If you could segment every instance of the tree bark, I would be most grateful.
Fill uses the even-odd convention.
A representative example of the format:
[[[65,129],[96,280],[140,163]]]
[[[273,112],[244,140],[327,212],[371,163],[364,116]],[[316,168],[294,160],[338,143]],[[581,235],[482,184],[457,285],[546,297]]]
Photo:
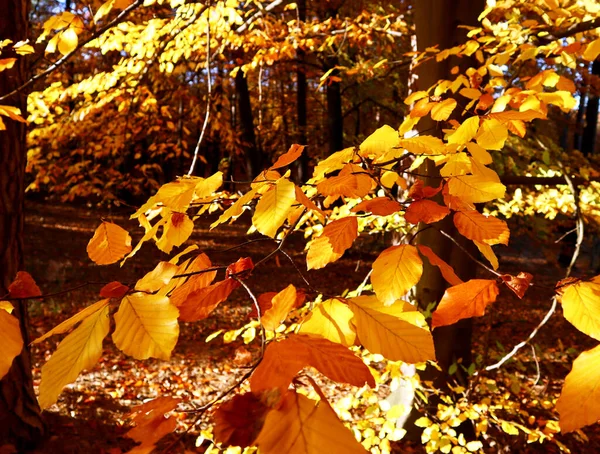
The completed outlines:
[[[297,111],[298,133],[298,144],[303,145],[308,145],[307,134],[307,80],[305,70],[302,64],[305,58],[305,53],[303,49],[298,49],[297,56],[299,63],[296,71],[297,85]],[[309,163],[310,159],[308,147],[301,156],[298,171],[298,181],[303,182],[309,178]],[[297,2],[298,8],[298,18],[300,22],[306,22],[306,0],[300,0]]]
[[[343,124],[342,101],[341,86],[339,81],[329,79],[327,83],[326,93],[327,101],[328,126],[329,132],[329,152],[330,154],[343,149]],[[324,69],[327,71],[335,67],[338,63],[337,57],[332,57],[327,60],[327,63]],[[331,76],[336,76],[339,71],[335,70],[331,72]]]
[[[3,117],[7,129],[0,132],[0,295],[5,295],[9,284],[14,278],[18,270],[23,269],[24,178],[26,159],[26,128],[24,124]],[[29,342],[27,327],[27,308],[24,301],[15,301],[13,314],[19,319],[25,346],[20,355],[15,359],[9,372],[0,382],[0,445],[11,444],[20,450],[33,446],[40,440],[44,432],[44,427],[33,388],[30,355],[27,346]],[[10,39],[15,42],[27,39],[28,17],[28,2],[24,0],[0,0],[0,28],[3,39]],[[19,58],[12,69],[0,72],[0,94],[12,91],[25,81],[26,71],[23,58]],[[26,95],[20,94],[7,103],[20,108],[22,113],[26,117]],[[2,56],[12,57],[8,54]]]
[[[597,124],[598,120],[599,98],[596,96],[589,94],[585,111],[585,124],[582,135],[581,148],[582,153],[587,156],[594,154],[596,149]],[[600,76],[600,60],[595,60],[592,65],[592,75]]]
[[[263,157],[257,145],[254,127],[254,118],[247,79],[241,68],[236,74],[235,79],[235,86],[237,95],[242,141],[243,141],[247,178],[252,179],[258,175],[262,171]]]

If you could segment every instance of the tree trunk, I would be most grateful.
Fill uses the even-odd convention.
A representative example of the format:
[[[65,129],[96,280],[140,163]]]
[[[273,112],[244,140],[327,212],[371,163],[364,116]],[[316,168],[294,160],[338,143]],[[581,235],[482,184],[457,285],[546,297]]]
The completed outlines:
[[[597,128],[598,118],[599,100],[598,96],[590,95],[588,97],[585,113],[585,126],[583,130],[581,145],[581,150],[584,155],[588,156],[595,153],[596,145]],[[592,74],[600,77],[600,60],[595,60],[592,65]]]
[[[252,179],[258,175],[262,169],[263,160],[262,155],[257,145],[254,127],[254,119],[247,79],[241,68],[236,74],[235,81],[235,85],[237,96],[241,133],[244,149],[244,154],[246,167],[246,171],[248,179]]]
[[[327,83],[326,93],[327,101],[328,126],[329,132],[329,152],[330,154],[343,149],[343,122],[342,103],[341,86],[339,81],[330,79]],[[337,57],[333,57],[328,59],[324,69],[327,71],[335,67],[338,63]],[[330,75],[335,77],[339,71],[335,70]]]
[[[298,63],[298,67],[296,71],[297,81],[297,112],[298,134],[298,144],[304,145],[308,145],[307,134],[307,80],[305,70],[303,64],[305,57],[305,51],[299,48],[297,52]],[[303,182],[309,178],[309,166],[310,158],[308,147],[301,156],[298,171],[298,181]],[[306,0],[300,0],[297,2],[298,8],[298,18],[300,22],[306,22]]]
[[[6,130],[0,132],[0,295],[5,295],[9,284],[14,278],[18,270],[23,269],[23,240],[24,176],[26,160],[26,126],[5,117]],[[0,382],[0,447],[4,444],[12,444],[20,450],[33,446],[39,441],[44,432],[40,411],[33,389],[30,357],[28,347],[29,341],[27,327],[27,308],[24,301],[14,301],[15,309],[13,313],[20,321],[25,346],[21,354],[15,359],[9,372]],[[0,28],[3,39],[10,39],[15,42],[27,39],[27,9],[28,4],[26,0],[0,0]],[[25,64],[20,57],[12,69],[0,72],[0,93],[8,93],[25,82]],[[22,94],[13,98],[8,104],[19,107],[26,117],[26,96]],[[2,55],[9,58],[13,55]]]

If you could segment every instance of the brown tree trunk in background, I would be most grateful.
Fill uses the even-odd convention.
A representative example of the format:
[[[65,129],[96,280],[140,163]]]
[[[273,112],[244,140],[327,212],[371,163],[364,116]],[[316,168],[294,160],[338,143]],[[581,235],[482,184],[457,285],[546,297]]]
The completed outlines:
[[[583,129],[581,144],[581,150],[584,155],[588,156],[594,154],[596,149],[597,126],[598,120],[599,99],[596,95],[589,94],[585,111],[585,125]],[[592,74],[600,77],[600,60],[595,60],[592,65]]]
[[[8,286],[19,270],[23,269],[23,238],[24,176],[26,160],[26,130],[25,125],[3,117],[7,129],[0,132],[0,295],[6,295]],[[4,444],[13,444],[20,451],[26,447],[35,445],[44,433],[44,428],[37,400],[34,394],[29,351],[26,346],[20,355],[15,359],[9,372],[0,382],[0,447]],[[27,39],[27,0],[0,0],[0,32],[3,39],[10,39],[14,42]],[[24,82],[26,73],[23,59],[19,58],[12,69],[0,72],[0,93],[8,93]],[[25,345],[29,344],[27,328],[27,308],[24,301],[13,301],[15,308],[13,314],[20,320],[22,333]],[[8,104],[19,107],[26,117],[26,95],[14,96]],[[7,54],[2,57],[12,57]]]
[[[329,79],[327,82],[326,92],[329,138],[329,152],[330,154],[343,149],[343,123],[342,102],[341,85],[339,81]],[[331,57],[328,60],[324,70],[328,71],[339,63],[337,57]],[[339,71],[333,70],[330,76],[336,76]]]
[[[238,103],[238,109],[243,147],[247,178],[252,179],[262,171],[263,157],[257,145],[254,127],[254,118],[247,79],[243,71],[239,70],[236,74],[235,79],[235,86]]]
[[[296,73],[297,79],[297,112],[298,134],[298,144],[304,145],[308,145],[307,134],[307,80],[305,70],[302,64],[305,58],[305,52],[301,49],[297,50],[298,66]],[[301,156],[298,172],[298,181],[303,182],[309,178],[309,172],[310,152],[308,147]],[[297,2],[298,12],[298,18],[300,22],[306,22],[306,0],[300,0]]]

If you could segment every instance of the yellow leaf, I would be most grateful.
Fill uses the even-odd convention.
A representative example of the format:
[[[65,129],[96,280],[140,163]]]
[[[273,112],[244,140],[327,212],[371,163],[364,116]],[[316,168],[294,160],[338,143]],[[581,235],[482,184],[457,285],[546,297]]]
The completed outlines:
[[[591,281],[580,281],[567,287],[564,291],[561,298],[563,309],[564,317],[579,330],[595,339],[600,340],[600,279],[596,278]]]
[[[19,122],[26,123],[26,120],[22,117],[21,110],[18,108],[13,106],[5,105],[0,105],[0,115],[6,116],[14,120]]]
[[[5,70],[7,69],[11,69],[14,65],[14,63],[18,60],[15,58],[7,58],[3,59],[0,59],[0,72]]]
[[[3,310],[10,314],[11,314],[14,309],[14,306],[8,301],[0,301],[0,310]]]
[[[177,320],[179,313],[178,309],[170,303],[167,297],[156,295],[149,295],[141,293],[134,293],[123,298],[115,317],[116,328],[112,336],[115,345],[126,354],[140,360],[152,357],[168,360],[177,341],[179,333],[179,326]]]
[[[291,284],[283,290],[275,295],[272,299],[272,306],[262,315],[260,320],[265,329],[275,331],[286,318],[291,309],[293,308],[296,302],[296,297],[297,295],[296,288]]]
[[[307,265],[308,269],[319,269],[340,258],[349,247],[351,247],[354,241],[358,236],[358,224],[356,216],[349,216],[334,221],[327,225],[324,229],[320,237],[310,242],[308,246],[307,261]]]
[[[484,215],[475,210],[458,212],[454,216],[454,223],[459,233],[469,239],[485,243],[490,245],[501,244],[508,245],[510,232],[506,222],[491,216]]]
[[[19,320],[5,310],[0,310],[0,345],[3,345],[0,349],[0,379],[8,373],[15,357],[22,351],[23,343]]]
[[[131,217],[132,219],[136,218],[157,206],[165,206],[173,212],[178,212],[182,213],[186,212],[193,197],[196,190],[197,179],[193,178],[181,178],[177,180],[161,186],[155,195],[149,198],[147,202],[138,209]]]
[[[448,119],[452,113],[455,108],[457,104],[456,100],[450,98],[443,101],[434,106],[431,111],[431,118],[436,121],[444,121]]]
[[[96,12],[93,19],[96,23],[110,12],[112,8],[115,1],[116,0],[109,0],[100,6]]]
[[[168,262],[160,261],[153,270],[145,275],[142,279],[138,280],[135,286],[135,290],[152,293],[156,292],[169,283],[169,282],[179,269],[177,265]]]
[[[432,249],[427,246],[423,245],[418,245],[417,247],[420,253],[427,258],[432,265],[438,267],[444,279],[451,285],[457,285],[463,283],[463,282],[456,274],[453,268],[438,256]]]
[[[238,200],[226,210],[222,214],[217,221],[213,222],[210,227],[211,230],[223,223],[233,218],[234,219],[241,215],[245,208],[246,204],[250,203],[258,192],[258,188],[254,188],[249,191],[241,196]]]
[[[469,118],[462,123],[452,134],[448,136],[448,143],[453,144],[463,145],[471,141],[475,136],[479,128],[479,116],[475,116]]]
[[[445,154],[446,150],[445,146],[442,140],[436,137],[424,135],[426,136],[418,136],[399,140],[399,146],[416,155],[426,154],[425,155]]]
[[[315,401],[293,391],[288,391],[283,397],[279,407],[268,413],[261,431],[256,441],[261,453],[268,454],[302,454],[313,453],[342,454],[366,454],[366,450],[357,442],[353,435],[340,421],[327,402]]]
[[[488,150],[501,150],[503,147],[505,142],[508,137],[508,132],[507,127],[496,119],[485,119],[480,128],[476,140],[478,145]]]
[[[99,265],[106,265],[114,263],[121,259],[132,250],[131,245],[131,237],[128,232],[116,224],[108,222],[103,222],[96,230],[92,238],[87,245],[87,252],[90,259]]]
[[[73,28],[70,27],[65,30],[59,33],[59,36],[57,46],[59,51],[63,56],[72,52],[77,48],[78,42],[78,38],[77,34]]]
[[[223,173],[219,171],[207,178],[201,178],[197,177],[196,180],[197,181],[194,187],[194,198],[201,199],[205,198],[211,195],[222,185],[223,181]]]
[[[387,305],[391,305],[402,296],[406,294],[419,280],[423,271],[423,264],[416,247],[409,245],[401,245],[388,248],[381,253],[372,265],[373,271],[371,277],[373,288],[379,300]]]
[[[559,399],[556,404],[556,409],[560,416],[559,422],[562,433],[571,432],[587,425],[593,424],[600,420],[600,345],[592,349],[584,352],[574,361],[572,370],[567,376]]]
[[[63,339],[49,361],[42,366],[38,401],[41,408],[46,409],[55,403],[64,386],[76,380],[82,370],[92,368],[101,356],[102,352],[102,342],[108,333],[110,328],[108,303],[104,307],[84,319],[80,326]]]
[[[487,306],[495,301],[499,291],[497,284],[494,280],[473,279],[461,284],[448,288],[432,316],[432,328],[436,327],[450,325],[462,319],[474,317],[483,316]]]
[[[503,198],[507,188],[501,183],[497,174],[492,170],[482,165],[475,160],[471,160],[472,165],[473,175],[457,176],[449,178],[448,183],[448,190],[451,195],[460,198],[463,203],[481,203]]]
[[[493,251],[491,246],[488,244],[476,241],[473,241],[483,256],[489,261],[492,266],[494,270],[497,270],[499,266],[499,262],[497,257]]]
[[[471,173],[471,162],[469,157],[463,152],[459,152],[454,154],[449,157],[446,163],[440,170],[440,175],[444,177],[463,175]]]
[[[350,323],[353,316],[353,311],[347,305],[336,299],[328,299],[314,308],[309,314],[307,318],[302,324],[298,332],[301,334],[306,334],[310,336],[321,337],[348,347],[354,345],[356,337],[356,333]]]
[[[399,138],[398,132],[388,125],[385,125],[378,129],[364,140],[360,146],[360,156],[367,157],[372,159],[377,157],[398,146]]]
[[[583,58],[588,61],[594,61],[600,54],[600,38],[598,38],[588,44],[583,54]]]
[[[477,144],[472,142],[466,144],[467,148],[472,157],[480,163],[485,165],[493,163],[493,158],[484,148]]]
[[[391,306],[385,306],[373,296],[361,296],[350,300],[349,305],[354,314],[353,322],[356,327],[356,332],[360,343],[372,353],[378,353],[393,361],[403,361],[409,363],[417,363],[429,360],[435,360],[433,339],[422,314],[414,310],[406,311],[402,300]]]
[[[286,178],[281,178],[269,191],[264,194],[257,204],[255,212],[252,219],[253,224],[259,232],[272,238],[275,237],[280,226],[285,222],[289,210],[295,201],[295,185]]]
[[[167,254],[171,252],[172,248],[181,246],[190,236],[194,227],[194,223],[186,214],[180,213],[171,213],[163,229],[163,233],[160,239],[155,242],[158,248]]]
[[[325,214],[311,199],[307,197],[303,190],[300,187],[296,186],[295,191],[296,200],[306,208],[310,210],[315,212],[319,218],[323,221],[325,218]]]
[[[407,106],[415,102],[428,96],[428,93],[425,91],[416,91],[418,92],[414,92],[407,97],[404,102]]]
[[[53,335],[64,333],[81,321],[91,316],[105,307],[109,304],[109,299],[103,299],[87,307],[68,319],[64,321],[43,335],[32,342],[34,345],[41,342]]]

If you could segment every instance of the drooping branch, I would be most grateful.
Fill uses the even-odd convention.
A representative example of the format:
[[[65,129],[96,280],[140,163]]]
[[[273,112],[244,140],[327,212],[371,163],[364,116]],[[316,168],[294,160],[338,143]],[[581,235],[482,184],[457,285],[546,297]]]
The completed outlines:
[[[592,20],[576,23],[569,27],[565,29],[555,28],[548,30],[544,30],[548,32],[548,36],[540,37],[539,40],[539,44],[547,44],[553,41],[564,38],[570,37],[583,32],[590,31],[596,28],[600,28],[600,16]]]

